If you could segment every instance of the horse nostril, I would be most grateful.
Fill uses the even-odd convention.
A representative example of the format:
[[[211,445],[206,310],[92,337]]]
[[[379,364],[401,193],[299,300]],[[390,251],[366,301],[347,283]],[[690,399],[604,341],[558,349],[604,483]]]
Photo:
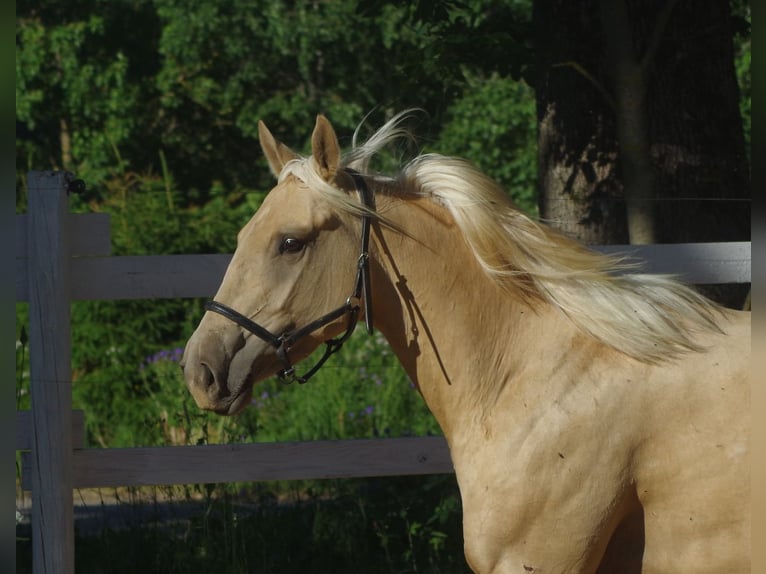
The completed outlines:
[[[199,378],[200,386],[206,390],[216,385],[216,378],[212,370],[205,362],[200,363],[201,368],[201,372]]]

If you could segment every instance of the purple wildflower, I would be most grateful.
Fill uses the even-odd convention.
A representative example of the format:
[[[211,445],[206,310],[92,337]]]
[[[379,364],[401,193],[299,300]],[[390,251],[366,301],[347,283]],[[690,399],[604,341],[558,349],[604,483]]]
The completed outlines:
[[[178,347],[171,350],[164,349],[157,352],[150,356],[146,357],[142,366],[147,366],[162,361],[167,361],[178,362],[182,359],[184,350],[183,348]]]

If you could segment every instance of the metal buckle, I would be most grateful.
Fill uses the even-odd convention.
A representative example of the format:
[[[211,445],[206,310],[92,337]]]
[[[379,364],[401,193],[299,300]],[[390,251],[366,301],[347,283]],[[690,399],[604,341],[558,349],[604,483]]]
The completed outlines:
[[[284,384],[288,385],[294,383],[298,378],[295,373],[295,367],[290,365],[290,368],[279,371],[277,375],[280,381]]]

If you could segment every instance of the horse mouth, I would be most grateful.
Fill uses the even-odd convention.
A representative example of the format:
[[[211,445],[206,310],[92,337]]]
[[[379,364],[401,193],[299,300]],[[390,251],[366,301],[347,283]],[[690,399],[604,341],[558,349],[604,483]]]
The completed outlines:
[[[208,406],[206,410],[210,410],[221,416],[234,416],[240,413],[250,404],[252,396],[252,385],[248,385],[247,388],[241,390],[236,394],[230,397],[231,400],[226,400],[221,404]],[[205,409],[207,407],[200,405],[201,408]]]
[[[229,381],[225,374],[216,376],[214,371],[207,363],[198,363],[195,369],[184,368],[184,372],[188,389],[198,408],[224,416],[231,416],[239,414],[249,405],[252,397],[254,383],[260,378],[249,372],[244,378],[237,381]]]

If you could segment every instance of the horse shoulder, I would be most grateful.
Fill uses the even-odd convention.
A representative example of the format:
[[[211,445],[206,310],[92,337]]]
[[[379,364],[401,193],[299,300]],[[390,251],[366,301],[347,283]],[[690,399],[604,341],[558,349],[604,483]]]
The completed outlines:
[[[525,373],[524,380],[513,381],[514,390],[501,397],[488,419],[477,422],[473,430],[453,439],[453,456],[463,499],[466,552],[476,572],[514,570],[523,566],[551,572],[594,572],[613,532],[631,509],[636,497],[631,491],[632,454],[636,444],[636,428],[640,421],[634,384],[638,384],[643,367],[615,352],[582,342],[561,353],[561,362],[554,361],[552,350],[540,371]]]
[[[749,478],[750,422],[749,418],[750,368],[749,314],[727,313],[722,326],[724,334],[709,335],[702,340],[708,349],[704,352],[687,354],[674,361],[655,367],[645,381],[646,395],[642,405],[643,435],[635,454],[635,477],[637,493],[644,511],[646,539],[644,566],[649,570],[672,572],[679,568],[684,571],[707,572],[737,571],[747,565],[749,537]]]

